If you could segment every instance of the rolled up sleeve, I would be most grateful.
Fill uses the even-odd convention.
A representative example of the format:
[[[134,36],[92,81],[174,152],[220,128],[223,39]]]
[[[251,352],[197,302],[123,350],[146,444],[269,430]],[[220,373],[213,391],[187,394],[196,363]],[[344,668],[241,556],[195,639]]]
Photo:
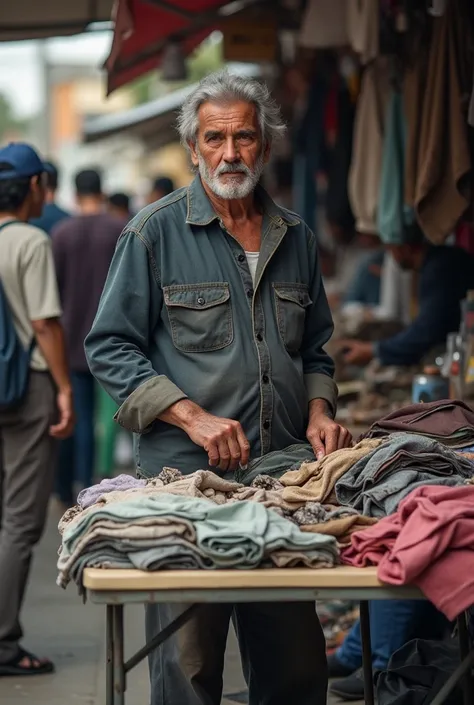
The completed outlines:
[[[308,401],[315,399],[322,399],[326,401],[334,414],[336,413],[338,392],[337,387],[333,379],[334,371],[334,363],[331,357],[325,352],[324,347],[331,337],[334,329],[333,322],[322,281],[315,238],[312,232],[309,236],[309,255],[314,265],[314,269],[310,288],[311,306],[307,309],[305,331],[301,352],[303,363],[303,369],[308,396]]]
[[[151,259],[147,244],[136,231],[126,231],[120,238],[111,265],[94,323],[85,343],[85,352],[91,372],[101,385],[120,406],[114,419],[125,428],[138,433],[146,432],[150,426],[165,409],[187,396],[169,378],[154,369],[147,355],[150,333],[159,318],[162,302],[160,282],[155,263]]]

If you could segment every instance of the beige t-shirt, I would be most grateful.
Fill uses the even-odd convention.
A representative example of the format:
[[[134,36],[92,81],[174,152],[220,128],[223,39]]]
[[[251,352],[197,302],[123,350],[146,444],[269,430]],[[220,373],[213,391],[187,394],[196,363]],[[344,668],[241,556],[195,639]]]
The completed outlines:
[[[50,238],[40,229],[25,223],[16,222],[6,226],[0,230],[0,279],[12,313],[13,321],[18,337],[25,348],[29,348],[33,339],[32,321],[60,317],[61,310]],[[40,371],[48,370],[47,363],[37,345],[32,353],[31,368]],[[0,219],[1,226],[7,219]]]

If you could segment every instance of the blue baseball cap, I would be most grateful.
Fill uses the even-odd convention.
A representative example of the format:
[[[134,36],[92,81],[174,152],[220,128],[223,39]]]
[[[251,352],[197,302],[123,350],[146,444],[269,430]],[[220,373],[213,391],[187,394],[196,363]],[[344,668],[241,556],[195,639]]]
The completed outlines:
[[[17,142],[0,149],[0,163],[11,165],[11,169],[0,169],[0,180],[20,178],[28,178],[42,173],[46,170],[46,166],[32,147],[25,143]]]

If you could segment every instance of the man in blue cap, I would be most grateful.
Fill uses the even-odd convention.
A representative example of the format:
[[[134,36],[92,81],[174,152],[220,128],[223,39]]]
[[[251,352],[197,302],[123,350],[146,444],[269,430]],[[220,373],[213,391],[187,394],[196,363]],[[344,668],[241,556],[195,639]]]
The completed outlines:
[[[58,168],[50,161],[45,161],[44,165],[46,177],[46,194],[45,203],[40,217],[31,219],[30,223],[43,230],[50,236],[54,227],[63,220],[69,217],[69,213],[58,206],[56,202],[56,193],[58,188],[59,176]]]
[[[34,546],[39,540],[43,531],[55,468],[56,439],[68,437],[73,427],[73,402],[62,327],[59,319],[61,311],[50,239],[43,231],[29,224],[29,220],[40,215],[44,204],[46,183],[44,163],[28,144],[13,143],[0,150],[0,482],[1,491],[0,567],[0,676],[50,673],[53,669],[53,663],[28,653],[20,644],[23,635],[19,619]]]

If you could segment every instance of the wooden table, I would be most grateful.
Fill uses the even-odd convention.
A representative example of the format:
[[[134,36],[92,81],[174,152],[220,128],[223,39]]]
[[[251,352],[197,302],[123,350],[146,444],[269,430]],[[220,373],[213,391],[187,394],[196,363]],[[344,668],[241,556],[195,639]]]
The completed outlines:
[[[106,569],[85,569],[83,583],[90,601],[107,605],[107,688],[106,705],[124,705],[127,673],[185,624],[202,603],[233,603],[275,601],[314,601],[324,599],[359,600],[365,695],[366,705],[373,705],[374,698],[368,601],[378,599],[425,599],[419,589],[409,586],[392,586],[379,582],[375,568],[358,569],[346,566],[340,566],[332,569],[313,570],[309,569],[203,570],[145,572],[136,570]],[[191,604],[173,623],[165,628],[128,660],[124,660],[124,605],[132,603],[174,603]],[[462,662],[459,668],[431,705],[441,705],[461,678],[465,680],[465,705],[473,705],[474,701],[470,671],[474,658],[474,652],[470,651],[465,614],[458,621]]]

